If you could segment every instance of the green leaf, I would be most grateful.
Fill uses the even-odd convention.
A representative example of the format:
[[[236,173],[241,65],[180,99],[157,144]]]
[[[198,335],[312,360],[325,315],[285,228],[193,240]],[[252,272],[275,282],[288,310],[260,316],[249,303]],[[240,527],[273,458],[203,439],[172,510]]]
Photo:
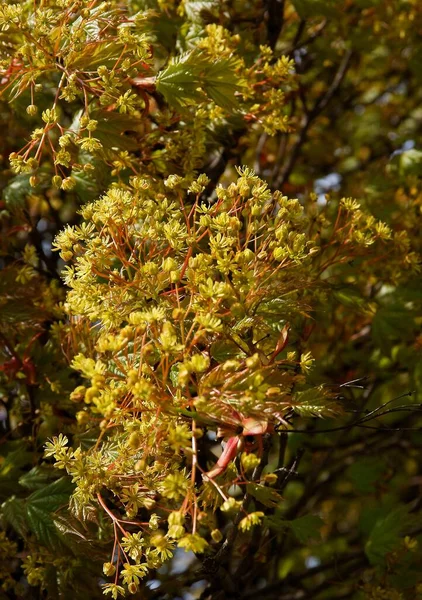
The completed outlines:
[[[322,519],[318,516],[309,514],[287,523],[300,543],[307,544],[311,540],[320,539],[320,530],[324,523]]]
[[[99,111],[95,111],[92,116],[99,122],[95,131],[95,137],[99,139],[105,149],[116,148],[120,150],[134,151],[139,148],[139,143],[136,139],[125,134],[126,132],[135,131],[143,121],[132,115],[126,115],[115,112]],[[99,160],[99,164],[103,164]]]
[[[73,492],[74,486],[71,482],[70,478],[66,477],[62,477],[62,478],[32,493],[28,498],[28,505],[47,512],[51,512],[56,510],[62,506],[67,504],[71,493]]]
[[[25,444],[12,444],[9,446],[10,450],[1,464],[0,473],[0,499],[4,499],[15,492],[19,489],[17,479],[21,476],[23,467],[31,463],[33,459],[33,455],[25,450]]]
[[[184,3],[184,8],[187,18],[191,21],[197,23],[202,23],[210,18],[214,21],[214,20],[218,15],[218,9],[221,5],[219,1],[215,0],[191,0]]]
[[[82,450],[86,451],[87,450],[95,445],[98,439],[99,431],[98,429],[93,428],[86,431],[78,433],[74,435],[74,446],[80,446]]]
[[[29,471],[23,475],[19,479],[19,484],[24,487],[31,490],[44,489],[48,481],[54,478],[55,473],[52,470],[52,469],[45,466],[35,466]]]
[[[35,535],[40,543],[48,547],[53,550],[62,551],[63,545],[59,537],[59,533],[49,512],[47,512],[34,505],[28,505],[26,508],[26,518],[30,529]]]
[[[418,397],[419,400],[422,399],[422,359],[420,359],[416,364],[413,373],[413,378],[415,385],[415,387]]]
[[[18,175],[10,180],[10,182],[3,191],[3,197],[7,206],[15,209],[25,207],[25,199],[32,189],[29,182],[30,174],[28,173],[24,173]]]
[[[320,530],[324,522],[319,516],[308,514],[291,521],[284,520],[278,516],[276,510],[276,514],[266,518],[266,524],[272,529],[280,533],[281,533],[287,529],[291,529],[291,530],[299,542],[306,545],[310,540],[320,539]]]
[[[0,513],[3,520],[17,532],[21,537],[25,537],[28,530],[25,513],[25,503],[23,499],[16,498],[15,496],[12,496],[2,504]]]
[[[96,71],[98,67],[104,65],[108,68],[112,68],[124,49],[123,44],[109,40],[100,42],[96,41],[86,44],[83,48],[82,52],[79,47],[77,52],[70,52],[66,58],[66,67],[72,70],[77,69]]]
[[[349,286],[334,291],[333,295],[336,300],[345,306],[351,308],[358,310],[363,308],[366,303],[366,300],[356,288]]]
[[[395,340],[403,340],[408,334],[413,325],[411,312],[402,306],[397,305],[395,306],[386,306],[379,309],[373,319],[372,324],[372,337],[374,341],[384,354],[388,356],[390,355],[392,345]]]
[[[377,457],[366,457],[357,461],[350,466],[347,471],[348,475],[351,479],[356,490],[361,493],[369,493],[374,492],[374,487],[377,482],[385,472],[386,468],[385,462],[381,459]]]
[[[401,176],[414,175],[418,176],[422,175],[422,151],[414,149],[409,149],[409,150],[402,152],[400,156],[399,171]]]
[[[158,74],[156,80],[156,88],[165,98],[167,102],[181,112],[189,106],[205,100],[204,92],[218,105],[229,111],[235,111],[238,105],[235,93],[241,91],[245,84],[236,74],[238,63],[236,59],[232,57],[226,58],[212,62],[208,61],[197,52],[193,51],[185,54],[173,60],[171,64]]]
[[[265,521],[265,525],[269,527],[272,530],[278,533],[282,533],[285,532],[288,527],[288,522],[280,518],[276,511],[274,515],[266,516]]]
[[[62,477],[62,478],[36,491],[29,496],[26,502],[26,519],[29,527],[36,536],[39,542],[54,550],[62,551],[64,545],[59,532],[55,525],[53,512],[63,506],[67,505],[69,498],[74,486],[68,477]]]
[[[157,75],[156,84],[156,88],[164,97],[168,103],[180,111],[189,106],[204,100],[202,92],[198,89],[200,85],[198,66],[195,67],[192,60],[193,53],[187,53],[173,60],[170,65]]]
[[[240,349],[238,345],[233,342],[229,340],[220,340],[222,341],[217,341],[211,345],[210,351],[211,357],[219,363],[222,363],[228,360],[234,359],[245,356],[244,352]]]
[[[85,203],[93,200],[103,193],[106,189],[110,179],[102,173],[102,169],[98,170],[96,167],[95,171],[86,173],[82,170],[73,169],[72,176],[75,181],[74,193],[77,195],[81,203]],[[95,165],[96,161],[92,159],[90,162]]]
[[[99,541],[97,527],[92,524],[84,523],[72,516],[59,516],[55,515],[53,519],[56,528],[59,534],[60,541],[77,556],[83,558],[83,561],[100,561],[104,561],[104,549],[108,550],[108,544],[107,540]]]
[[[10,89],[8,93],[8,101],[11,103],[15,101],[21,94],[27,90],[29,84],[38,78],[41,72],[40,70],[35,70],[35,68],[32,72],[28,71],[17,77]]]
[[[29,303],[28,298],[20,297],[20,299],[16,293],[16,296],[5,301],[1,306],[0,323],[11,325],[15,324],[19,325],[30,322],[32,323],[43,320],[43,314],[33,303]],[[18,304],[16,301],[22,301]]]
[[[178,379],[179,371],[181,363],[179,362],[174,364],[173,364],[171,368],[170,369],[169,376],[171,383],[174,387],[178,387]]]
[[[372,565],[377,566],[382,566],[386,564],[387,555],[395,550],[400,543],[400,541],[406,530],[412,524],[413,519],[409,514],[409,507],[402,505],[392,510],[388,515],[377,520],[371,532],[368,540],[365,546],[365,553]]]
[[[272,508],[276,507],[280,502],[283,498],[272,488],[268,487],[254,483],[249,483],[246,487],[247,493],[254,497],[258,501],[265,506]]]
[[[4,461],[2,462],[0,472],[0,477],[7,476],[12,470],[14,471],[23,467],[31,463],[33,459],[32,453],[27,451],[25,443],[20,442],[17,444],[11,445],[8,449],[7,454]]]
[[[219,61],[216,61],[207,68],[204,78],[203,87],[209,97],[219,106],[230,112],[236,111],[238,104],[235,94],[241,91],[244,84],[235,73],[238,66],[238,62],[233,56]]]
[[[58,516],[55,516],[53,520],[56,527],[60,533],[64,536],[71,536],[73,539],[73,541],[86,542],[93,540],[88,540],[87,536],[82,524],[74,518]]]
[[[359,531],[364,534],[367,539],[374,527],[374,525],[378,520],[386,517],[393,509],[396,506],[397,502],[395,498],[391,496],[386,496],[382,499],[382,503],[379,502],[379,499],[375,500],[369,499],[362,510],[359,521]]]
[[[343,410],[341,406],[329,396],[329,391],[320,386],[321,387],[311,388],[307,390],[295,393],[292,400],[292,407],[298,415],[305,417],[331,417],[342,414]]]

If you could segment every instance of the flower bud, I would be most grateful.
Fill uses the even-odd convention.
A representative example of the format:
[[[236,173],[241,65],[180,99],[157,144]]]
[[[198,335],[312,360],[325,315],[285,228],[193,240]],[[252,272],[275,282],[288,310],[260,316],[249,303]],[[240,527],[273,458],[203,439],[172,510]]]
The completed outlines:
[[[256,353],[252,356],[247,358],[245,362],[246,362],[246,366],[251,369],[258,367],[260,363],[259,355]]]
[[[39,167],[39,163],[38,160],[33,157],[30,157],[26,162],[27,166],[28,166],[33,170],[37,169]]]
[[[83,115],[80,119],[80,126],[83,128],[85,128],[88,124],[90,121],[90,119],[88,115]]]
[[[76,183],[73,177],[68,177],[62,180],[61,189],[68,191],[72,190],[75,187]]]
[[[184,318],[185,312],[182,308],[174,308],[172,312],[172,318],[175,320],[180,320]]]
[[[260,458],[255,455],[256,454],[251,453],[247,453],[243,452],[241,457],[241,461],[242,465],[246,472],[251,471],[257,467],[260,463]]]
[[[27,106],[26,111],[29,116],[34,116],[36,115],[38,111],[38,107],[36,105],[32,104]]]
[[[277,481],[277,475],[274,473],[266,473],[263,478],[265,482],[266,483],[271,486],[275,484]]]
[[[211,532],[211,536],[214,542],[219,543],[223,538],[223,536],[220,530],[219,529],[215,529]]]
[[[65,134],[61,136],[58,141],[59,145],[61,148],[65,148],[69,146],[71,144],[72,140],[70,135],[69,134]]]
[[[103,573],[107,576],[113,576],[116,571],[116,567],[110,562],[108,562],[103,564]]]
[[[128,440],[128,444],[130,448],[136,449],[140,446],[142,439],[139,433],[137,432],[132,432],[129,437]]]
[[[58,175],[56,175],[52,177],[52,184],[55,188],[60,189],[63,180],[61,179],[63,178]]]
[[[91,119],[88,123],[86,127],[88,131],[95,131],[96,127],[97,129],[98,122],[97,120]]]
[[[87,412],[83,411],[80,411],[76,413],[76,419],[79,425],[86,425],[89,421],[90,420],[89,415]]]
[[[72,391],[70,395],[70,399],[75,402],[79,402],[83,401],[85,394],[86,390],[85,386],[82,385],[77,387]]]
[[[130,582],[128,586],[128,590],[130,594],[136,594],[138,590],[138,586],[133,582]]]
[[[158,529],[158,525],[160,520],[159,516],[157,514],[153,513],[150,518],[149,521],[149,525],[150,529],[155,531],[156,530]]]
[[[245,311],[244,307],[241,303],[237,302],[231,306],[231,310],[232,314],[236,317],[244,317],[245,313]]]
[[[141,459],[137,461],[134,466],[134,470],[137,472],[139,472],[143,471],[146,467],[147,465],[145,459]]]
[[[169,527],[168,533],[168,537],[172,539],[180,539],[185,533],[185,529],[183,526],[179,525],[173,525]]]

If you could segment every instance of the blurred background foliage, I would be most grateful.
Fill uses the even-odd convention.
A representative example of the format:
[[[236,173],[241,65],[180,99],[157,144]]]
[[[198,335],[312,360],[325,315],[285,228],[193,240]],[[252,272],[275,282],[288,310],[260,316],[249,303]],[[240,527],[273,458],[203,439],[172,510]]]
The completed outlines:
[[[1,503],[0,562],[1,598],[101,598],[101,565],[109,557],[112,527],[100,509],[80,520],[65,511],[73,486],[42,458],[45,441],[60,432],[73,436],[73,445],[88,449],[98,437],[74,419],[81,406],[69,397],[81,380],[69,366],[77,343],[63,326],[66,289],[59,278],[64,262],[52,248],[52,240],[65,226],[80,224],[79,207],[101,196],[113,183],[127,184],[132,176],[152,178],[160,190],[169,175],[180,175],[186,189],[200,172],[210,179],[202,198],[215,199],[215,186],[236,180],[235,165],[248,165],[274,189],[300,201],[312,217],[311,194],[334,215],[341,197],[353,197],[377,219],[384,220],[397,235],[403,232],[403,262],[384,284],[382,272],[389,269],[388,257],[373,265],[362,256],[342,265],[340,280],[304,327],[303,338],[316,360],[312,376],[314,383],[336,385],[346,408],[346,419],[294,421],[295,432],[275,436],[269,460],[273,469],[283,469],[282,501],[273,512],[293,525],[280,531],[280,519],[240,537],[234,547],[201,566],[193,554],[179,554],[133,597],[148,598],[406,599],[422,598],[420,496],[422,477],[420,466],[422,381],[421,290],[419,276],[410,274],[420,249],[422,150],[420,146],[421,109],[422,5],[416,0],[314,0],[140,1],[118,2],[33,0],[0,6],[1,95],[0,182],[0,497]],[[355,428],[352,423],[377,408],[374,418]],[[407,405],[378,418],[383,404],[401,396],[384,410]]]

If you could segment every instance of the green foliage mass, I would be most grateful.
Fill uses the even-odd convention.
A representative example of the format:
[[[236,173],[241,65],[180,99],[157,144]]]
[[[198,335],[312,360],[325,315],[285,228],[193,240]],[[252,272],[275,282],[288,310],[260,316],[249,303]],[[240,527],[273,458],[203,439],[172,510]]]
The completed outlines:
[[[422,124],[420,75],[422,7],[416,0],[260,1],[118,0],[25,0],[0,6],[0,192],[0,600],[119,597],[228,599],[259,598],[413,600],[422,596],[420,469],[422,378],[420,247],[422,149],[418,145]]]

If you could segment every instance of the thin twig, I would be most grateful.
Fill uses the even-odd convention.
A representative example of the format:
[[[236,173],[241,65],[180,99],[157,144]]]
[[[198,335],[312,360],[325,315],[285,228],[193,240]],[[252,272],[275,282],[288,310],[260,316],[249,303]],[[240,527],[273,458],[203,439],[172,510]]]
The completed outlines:
[[[308,131],[312,123],[315,119],[327,106],[339,88],[349,68],[352,56],[352,50],[348,50],[345,54],[342,60],[330,86],[326,92],[315,104],[311,111],[303,115],[299,135],[289,152],[287,160],[279,175],[276,179],[274,185],[275,189],[282,187],[288,180],[298,157],[302,146],[307,138]]]

